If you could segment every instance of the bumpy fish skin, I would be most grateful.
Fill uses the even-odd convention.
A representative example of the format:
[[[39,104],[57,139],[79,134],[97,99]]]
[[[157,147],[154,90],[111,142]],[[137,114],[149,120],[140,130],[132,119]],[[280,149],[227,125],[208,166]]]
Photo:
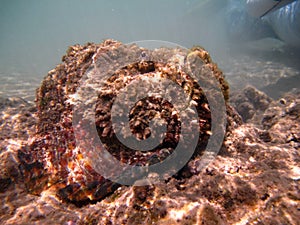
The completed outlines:
[[[62,63],[48,73],[36,94],[37,113],[38,121],[35,134],[30,140],[28,145],[18,151],[18,155],[20,162],[20,169],[27,189],[30,193],[39,194],[50,187],[56,191],[57,196],[63,200],[78,204],[100,200],[116,190],[120,185],[107,179],[95,171],[92,165],[91,160],[85,153],[86,149],[81,149],[78,145],[78,141],[89,141],[89,134],[83,131],[81,140],[75,140],[73,121],[74,95],[80,84],[80,80],[88,70],[92,69],[97,62],[97,57],[123,45],[122,43],[112,40],[106,40],[100,44],[89,43],[83,46],[79,45],[72,46],[68,49],[67,53],[62,59]],[[143,102],[136,104],[129,116],[132,130],[137,137],[144,139],[149,135],[147,128],[150,119],[157,113],[166,112],[165,120],[168,124],[167,136],[161,145],[149,152],[135,152],[118,143],[110,123],[110,108],[119,91],[131,81],[143,77],[165,77],[175,82],[184,89],[189,91],[191,99],[197,106],[200,133],[198,145],[193,157],[200,155],[205,146],[210,134],[211,125],[210,110],[205,97],[199,85],[184,72],[180,70],[177,64],[172,62],[165,64],[160,62],[146,61],[143,53],[141,60],[122,68],[115,73],[99,93],[97,105],[95,122],[100,139],[104,142],[108,152],[123,163],[142,166],[154,164],[166,158],[173,150],[176,145],[180,131],[180,120],[170,103],[158,98],[150,98]],[[189,54],[195,54],[203,60],[203,66],[209,69],[220,83],[220,87],[225,98],[228,99],[228,86],[221,72],[211,60],[208,53],[199,46],[191,49]],[[158,50],[163,55],[164,53],[173,54],[171,50],[162,48]],[[133,44],[132,49],[142,50]]]

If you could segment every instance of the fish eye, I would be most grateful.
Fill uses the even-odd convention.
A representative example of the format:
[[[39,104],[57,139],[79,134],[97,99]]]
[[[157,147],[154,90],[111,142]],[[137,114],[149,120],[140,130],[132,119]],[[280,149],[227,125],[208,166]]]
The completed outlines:
[[[145,51],[142,51],[141,56],[142,61],[143,60],[147,60],[148,59],[147,54]]]

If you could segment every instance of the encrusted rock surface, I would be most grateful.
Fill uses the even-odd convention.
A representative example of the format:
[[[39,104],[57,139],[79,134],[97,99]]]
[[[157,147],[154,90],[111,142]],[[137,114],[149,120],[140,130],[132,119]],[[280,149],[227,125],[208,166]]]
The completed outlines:
[[[262,115],[269,105],[271,102],[273,100],[264,93],[258,90],[252,86],[247,86],[241,91],[237,91],[233,93],[231,98],[230,99],[231,104],[232,104],[239,114],[241,115],[244,122],[254,122],[258,119],[261,118]]]
[[[1,141],[0,150],[0,161],[2,162],[0,166],[0,193],[5,192],[9,186],[19,179],[20,179],[20,174],[18,168],[18,160],[15,154],[18,149],[27,142],[29,137],[33,135],[35,130],[35,121],[34,112],[36,112],[35,106],[21,98],[5,98],[0,96],[0,143]]]
[[[241,119],[232,106],[227,106],[227,114],[228,125],[225,140],[219,154],[205,170],[194,172],[193,170],[201,158],[201,154],[195,156],[181,172],[165,181],[154,185],[142,186],[119,186],[112,194],[103,196],[97,201],[79,205],[63,201],[57,190],[64,187],[65,183],[56,183],[52,180],[65,175],[59,169],[56,174],[48,175],[42,166],[43,161],[34,160],[39,153],[33,151],[41,149],[32,147],[33,143],[42,144],[47,144],[44,138],[55,130],[60,136],[71,133],[72,121],[68,120],[70,114],[60,114],[67,109],[71,111],[71,105],[64,104],[67,96],[75,92],[76,83],[85,72],[92,60],[91,56],[95,54],[99,45],[89,44],[85,46],[73,46],[63,59],[64,63],[60,65],[47,76],[38,92],[37,104],[39,108],[36,117],[34,108],[25,102],[11,105],[12,100],[4,100],[0,102],[11,102],[1,107],[1,159],[0,164],[3,171],[20,166],[20,170],[14,169],[1,173],[2,184],[0,194],[1,203],[0,216],[1,224],[163,224],[297,224],[300,216],[300,157],[299,153],[300,109],[300,93],[290,93],[278,101],[273,101],[266,97],[268,101],[251,122],[242,124]],[[59,140],[53,141],[57,137],[49,135],[50,144],[64,143]],[[49,176],[54,184],[49,188],[45,188],[45,184],[49,185]],[[24,177],[24,168],[27,164],[28,173]],[[261,93],[251,87],[250,93]],[[19,149],[28,154],[21,155],[17,153]],[[247,88],[240,96],[248,93]],[[65,140],[73,140],[68,135]],[[8,160],[7,154],[14,160]],[[37,130],[33,129],[37,122]],[[12,162],[10,167],[6,162]],[[76,62],[82,66],[77,67]],[[48,93],[47,98],[42,98]],[[73,149],[72,144],[68,148]],[[34,192],[39,195],[30,194]]]
[[[198,143],[193,157],[199,156],[204,149],[211,132],[211,114],[206,97],[199,85],[185,70],[187,57],[196,57],[201,62],[199,70],[207,81],[211,80],[211,73],[223,92],[221,98],[228,98],[228,86],[222,75],[205,50],[196,47],[190,51],[179,49],[173,49],[162,48],[152,51],[133,45],[127,46],[115,41],[108,40],[98,45],[92,44],[70,47],[67,55],[63,57],[63,63],[48,73],[37,92],[37,99],[38,115],[37,131],[28,145],[21,149],[18,154],[21,163],[20,167],[28,190],[32,193],[37,194],[50,187],[57,188],[57,194],[61,199],[79,204],[83,204],[88,201],[100,200],[118,188],[119,184],[107,179],[93,167],[94,153],[89,150],[95,148],[98,154],[104,151],[101,146],[97,148],[95,139],[101,139],[106,149],[119,161],[125,164],[144,166],[151,165],[161,161],[170,155],[179,143],[180,132],[187,132],[189,135],[188,139],[193,139],[194,132],[198,130],[199,134],[197,138]],[[132,150],[119,142],[112,128],[111,115],[112,106],[121,89],[133,81],[140,83],[138,88],[129,88],[126,92],[125,107],[129,105],[133,97],[140,93],[150,93],[157,86],[165,84],[167,80],[171,80],[179,85],[190,98],[187,102],[180,103],[186,116],[180,119],[178,113],[173,107],[170,102],[154,96],[142,99],[134,105],[129,114],[131,130],[140,140],[146,139],[150,134],[149,121],[155,117],[159,117],[167,123],[167,132],[161,144],[150,151],[145,152]],[[169,90],[162,90],[174,99],[179,97],[176,89],[167,84]],[[112,67],[128,58],[134,58],[131,64],[126,63],[115,71]],[[195,106],[198,115],[199,125],[193,125],[192,118],[194,114],[191,105]],[[104,78],[100,72],[104,67],[106,74],[113,70],[108,78]],[[114,174],[119,172],[117,165],[113,164],[110,173]],[[76,112],[76,117],[84,118],[77,124],[72,124]],[[93,138],[91,130],[96,125],[98,136]],[[182,120],[186,120],[188,130],[182,131]],[[119,113],[126,109],[119,105],[113,110]],[[80,129],[79,138],[75,139],[74,128]],[[155,132],[156,128],[162,126],[155,123],[151,130]],[[187,138],[182,145],[189,149]],[[104,82],[103,86],[96,86],[98,82]],[[179,154],[176,159],[177,163],[181,160]],[[196,62],[192,62],[191,67],[196,67]],[[99,165],[106,162],[99,161],[95,164]],[[95,100],[95,107],[90,103]],[[105,61],[108,57],[109,61],[107,65]],[[89,95],[92,88],[93,96]],[[125,137],[130,134],[124,132]],[[92,124],[95,116],[95,125]],[[86,125],[92,128],[85,129]],[[152,80],[158,80],[153,84]]]

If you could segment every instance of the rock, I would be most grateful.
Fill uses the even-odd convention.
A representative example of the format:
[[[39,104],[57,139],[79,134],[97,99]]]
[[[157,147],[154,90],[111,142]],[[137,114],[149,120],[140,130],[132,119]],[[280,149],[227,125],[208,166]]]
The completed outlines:
[[[197,222],[200,224],[208,224],[221,225],[225,224],[225,223],[215,211],[212,207],[208,205],[209,206],[204,205],[199,211],[198,215],[199,215]]]
[[[244,122],[254,122],[259,125],[260,121],[255,121],[260,118],[261,118],[261,116],[267,108],[271,102],[273,100],[264,93],[251,86],[246,86],[243,90],[236,93],[233,93],[231,98],[230,101],[235,108],[236,108],[238,113],[242,116]]]
[[[20,163],[17,156],[18,151],[28,140],[30,135],[33,135],[35,131],[35,118],[34,114],[36,110],[33,104],[21,98],[10,98],[0,97],[0,200],[1,198],[0,206],[0,223],[2,224],[7,223],[5,221],[11,217],[16,208],[20,206],[20,201],[22,205],[27,202],[24,196],[24,187],[22,181],[20,172],[18,167]]]
[[[21,98],[8,98],[0,97],[0,163],[0,179],[3,179],[3,184],[6,187],[4,184],[12,183],[12,181],[16,181],[19,177],[19,171],[18,166],[19,164],[17,156],[17,151],[23,143],[27,141],[30,135],[34,133],[35,120],[34,113],[36,110],[34,106],[30,103]],[[9,181],[8,183],[4,181]]]
[[[291,92],[291,93],[286,94],[280,99],[271,103],[268,109],[263,113],[262,122],[263,127],[269,131],[272,142],[277,143],[282,143],[280,144],[288,143],[295,146],[295,147],[299,147],[300,137],[300,129],[299,125],[300,119],[299,120],[300,110],[300,92],[294,92],[296,93]]]
[[[49,154],[51,151],[38,147],[46,143],[52,147],[61,143],[60,135],[71,132],[72,122],[66,119],[71,115],[71,106],[63,103],[76,91],[76,83],[84,72],[81,66],[87,67],[88,62],[92,63],[92,55],[96,54],[96,49],[107,49],[121,43],[108,41],[99,45],[73,46],[64,58],[64,62],[47,76],[38,92],[38,112],[37,131],[30,133],[31,139],[25,136],[17,136],[23,141],[18,148],[10,148],[11,156],[4,147],[6,153],[0,163],[3,172],[0,177],[5,181],[1,187],[0,224],[54,224],[197,224],[297,224],[300,216],[300,188],[299,121],[299,93],[289,93],[279,100],[271,100],[265,105],[266,96],[251,87],[241,93],[253,108],[255,116],[242,123],[241,118],[233,107],[226,103],[227,117],[227,131],[220,152],[208,166],[201,170],[197,170],[203,156],[201,151],[194,155],[184,168],[176,174],[160,182],[140,186],[124,185],[113,186],[113,183],[105,182],[100,176],[92,175],[94,181],[87,186],[79,185],[75,182],[55,179],[66,176],[64,168],[56,167],[48,174],[52,165],[45,164],[45,157],[41,153]],[[5,170],[8,166],[3,163],[10,158],[11,165],[20,167],[26,187],[19,180],[20,175]],[[168,151],[161,151],[151,156],[151,160],[141,162],[156,163],[168,155]],[[151,109],[162,109],[161,105],[149,100],[146,106]],[[80,170],[70,170],[76,179],[82,174]],[[19,134],[20,126],[12,126],[10,132]],[[93,200],[82,202],[89,194],[95,194]],[[147,71],[148,65],[139,70],[136,63],[134,69],[138,71]],[[134,121],[133,128],[137,130],[142,123]],[[105,96],[113,96],[114,92],[105,89]],[[66,136],[62,143],[72,140],[73,136]],[[111,132],[109,128],[104,134],[110,137]],[[53,163],[60,162],[52,155]],[[32,127],[27,122],[28,132]],[[19,108],[10,108],[15,112]],[[20,158],[13,158],[18,153]],[[75,148],[70,144],[73,153]],[[67,168],[79,169],[75,166]],[[10,180],[15,183],[10,185]],[[64,110],[70,110],[64,114]]]

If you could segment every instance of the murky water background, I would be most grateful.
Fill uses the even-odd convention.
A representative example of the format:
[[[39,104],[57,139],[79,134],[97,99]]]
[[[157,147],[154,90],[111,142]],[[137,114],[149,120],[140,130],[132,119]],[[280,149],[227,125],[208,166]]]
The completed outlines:
[[[29,100],[33,100],[35,91],[44,76],[59,63],[68,46],[78,43],[94,42],[98,43],[107,38],[115,39],[125,43],[143,40],[160,40],[173,42],[189,48],[195,45],[201,45],[211,53],[213,59],[225,73],[232,86],[239,87],[249,83],[261,88],[269,85],[284,77],[294,77],[292,85],[296,86],[295,80],[299,80],[299,56],[290,49],[276,49],[280,44],[276,43],[271,47],[264,49],[268,44],[255,42],[243,47],[243,54],[236,50],[241,47],[227,37],[227,28],[225,22],[227,1],[221,0],[169,0],[161,1],[157,0],[149,1],[132,0],[128,1],[114,0],[109,1],[99,0],[92,0],[82,1],[78,0],[46,1],[28,0],[24,1],[20,0],[2,0],[0,10],[0,95],[9,96],[20,96]]]

